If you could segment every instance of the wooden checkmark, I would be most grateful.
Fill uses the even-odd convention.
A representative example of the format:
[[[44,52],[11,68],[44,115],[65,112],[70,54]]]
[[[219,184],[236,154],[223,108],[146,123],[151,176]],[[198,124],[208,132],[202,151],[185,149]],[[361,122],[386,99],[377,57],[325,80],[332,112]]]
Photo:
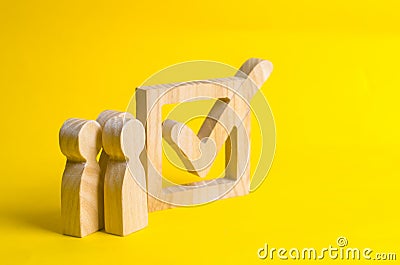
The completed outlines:
[[[217,100],[208,114],[197,134],[184,124],[173,120],[165,120],[162,125],[162,134],[167,143],[171,146],[181,160],[188,171],[200,177],[205,177],[208,173],[214,161],[217,154],[235,127],[240,127],[244,119],[250,113],[250,102],[253,97],[268,78],[273,68],[272,64],[268,61],[260,59],[252,58],[245,62],[236,74],[229,88],[231,92],[229,97]]]

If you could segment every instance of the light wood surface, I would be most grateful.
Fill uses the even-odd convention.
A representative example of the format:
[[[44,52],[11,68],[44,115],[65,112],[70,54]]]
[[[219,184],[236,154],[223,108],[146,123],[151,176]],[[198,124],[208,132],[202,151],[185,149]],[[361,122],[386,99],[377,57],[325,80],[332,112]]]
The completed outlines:
[[[213,200],[248,194],[250,184],[250,167],[249,163],[250,145],[250,101],[268,77],[272,70],[272,63],[259,59],[249,59],[242,66],[235,76],[215,79],[140,87],[136,91],[136,106],[137,120],[129,113],[107,110],[98,115],[97,121],[77,119],[70,119],[65,122],[60,131],[60,147],[67,160],[62,182],[62,208],[63,232],[68,235],[83,237],[104,227],[108,233],[124,236],[146,227],[148,223],[148,212],[161,210],[181,205],[192,205],[205,203]],[[186,170],[200,177],[206,176],[220,149],[225,143],[225,170],[223,178],[163,187],[162,168],[162,138],[170,144],[184,164]],[[212,98],[218,99],[211,109],[197,134],[184,124],[173,120],[162,121],[162,105],[201,100]],[[97,164],[96,157],[103,145],[103,149]]]
[[[197,135],[187,126],[177,121],[167,120],[163,122],[163,138],[171,145],[182,161],[188,171],[202,177],[207,175],[216,156],[227,139],[233,128],[238,127],[250,110],[249,107],[251,99],[269,76],[272,70],[272,64],[264,60],[252,58],[245,62],[235,76],[243,78],[243,80],[237,80],[231,87],[234,92],[230,98],[224,98],[217,101],[208,114]]]
[[[102,210],[102,187],[100,177],[100,168],[96,160],[96,157],[101,147],[101,127],[96,121],[79,119],[70,119],[65,122],[60,130],[59,137],[59,142],[61,151],[67,158],[66,164],[62,179],[61,196],[61,212],[63,223],[63,233],[70,236],[83,237],[97,231],[102,228],[102,221],[103,217]]]
[[[162,124],[162,133],[163,137],[174,150],[185,166],[186,170],[201,177],[205,177],[207,174],[212,163],[215,159],[216,154],[217,154],[215,142],[211,139],[201,139],[187,126],[182,123],[172,120],[167,119]]]
[[[184,205],[196,203],[203,203],[222,196],[229,197],[248,193],[249,187],[249,160],[248,156],[250,127],[249,122],[249,102],[268,77],[272,70],[272,63],[259,59],[249,59],[242,66],[236,75],[232,77],[181,83],[138,87],[136,96],[137,118],[145,125],[147,154],[142,154],[141,158],[146,172],[149,197],[148,202],[149,211],[156,211],[172,207],[171,202],[177,205]],[[163,136],[173,148],[184,163],[188,171],[202,177],[206,175],[215,155],[229,138],[226,157],[232,161],[236,161],[235,165],[229,163],[224,180],[216,180],[162,188],[162,140]],[[162,121],[161,110],[163,105],[204,99],[205,97],[218,99],[200,129],[197,135],[184,125],[172,120]],[[210,153],[204,152],[203,146],[207,146],[209,140],[215,146]],[[219,192],[231,189],[228,194],[219,194]],[[240,143],[246,142],[247,147]],[[244,136],[248,141],[243,141]]]
[[[105,110],[99,114],[96,120],[100,125],[103,131],[105,125],[107,121],[114,117],[120,117],[126,119],[132,119],[133,117],[130,113],[126,112],[122,112],[113,110]],[[107,154],[104,150],[103,148],[102,148],[98,162],[100,167],[100,173],[99,192],[99,196],[104,203],[104,182],[106,170],[109,158]],[[99,213],[102,217],[100,221],[101,222],[101,226],[103,229],[104,225],[104,204],[103,202],[99,208]]]
[[[147,203],[146,182],[145,173],[139,157],[144,147],[145,139],[145,135],[143,125],[136,119],[124,119],[123,117],[115,116],[107,121],[104,127],[102,140],[104,149],[109,157],[105,175],[104,188],[104,198],[105,228],[106,232],[122,236],[125,236],[143,228],[148,225],[148,214]]]

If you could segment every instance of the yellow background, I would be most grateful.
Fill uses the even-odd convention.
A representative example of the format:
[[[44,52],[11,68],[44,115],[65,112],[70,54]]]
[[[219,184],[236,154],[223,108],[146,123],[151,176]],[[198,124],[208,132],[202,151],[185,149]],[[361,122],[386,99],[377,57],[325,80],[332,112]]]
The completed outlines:
[[[215,1],[125,1],[4,1],[0,1],[0,74],[1,102],[0,264],[232,264],[263,264],[271,260],[258,260],[256,251],[266,243],[274,247],[309,247],[320,248],[334,245],[338,235],[346,236],[350,247],[368,247],[381,252],[400,252],[399,206],[400,162],[399,88],[400,2],[395,0],[329,1],[232,1],[224,3]],[[58,148],[58,131],[64,120],[70,117],[95,118],[102,109],[125,109],[135,87],[156,71],[174,63],[199,59],[219,61],[238,67],[250,56],[272,60],[275,70],[263,89],[274,113],[277,129],[277,149],[274,164],[263,186],[249,196],[221,201],[206,206],[176,209],[149,214],[149,227],[124,239],[99,232],[81,240],[60,235],[60,183],[65,161]],[[292,262],[275,260],[283,264]]]

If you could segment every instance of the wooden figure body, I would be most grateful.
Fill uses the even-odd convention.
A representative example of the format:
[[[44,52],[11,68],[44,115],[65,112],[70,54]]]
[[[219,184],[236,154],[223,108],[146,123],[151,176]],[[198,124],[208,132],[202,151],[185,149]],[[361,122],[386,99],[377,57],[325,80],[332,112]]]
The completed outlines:
[[[103,147],[101,151],[98,163],[100,167],[100,176],[99,189],[99,193],[98,195],[101,201],[104,202],[104,182],[106,170],[109,158]],[[103,132],[104,128],[104,127],[108,120],[109,120],[114,117],[120,117],[128,119],[134,118],[133,117],[130,113],[117,111],[113,110],[105,110],[99,114],[96,120],[99,124]],[[99,207],[99,214],[101,217],[100,222],[101,228],[104,228],[104,203],[102,203]]]
[[[95,121],[91,120],[73,119],[69,119],[63,125],[59,134],[59,142],[62,153],[67,157],[67,160],[62,180],[61,197],[61,211],[63,223],[63,233],[70,236],[83,237],[97,231],[102,228],[102,224],[103,214],[101,209],[103,204],[102,197],[102,187],[100,177],[100,168],[96,160],[96,157],[101,147],[101,126]]]
[[[111,110],[106,110],[102,112],[101,112],[97,118],[96,120],[100,125],[103,131],[105,125],[109,119],[116,117],[120,117],[126,119],[132,119],[134,118],[130,113]],[[107,153],[103,150],[102,149],[99,160],[99,164],[101,169],[101,178],[104,182],[104,178],[107,165],[109,157],[108,157]]]
[[[139,157],[144,147],[144,129],[141,123],[135,119],[125,119],[121,117],[114,117],[107,121],[104,128],[102,137],[103,147],[109,157],[105,175],[104,190],[105,228],[106,232],[122,236],[124,236],[143,228],[148,224],[146,181],[144,170]]]

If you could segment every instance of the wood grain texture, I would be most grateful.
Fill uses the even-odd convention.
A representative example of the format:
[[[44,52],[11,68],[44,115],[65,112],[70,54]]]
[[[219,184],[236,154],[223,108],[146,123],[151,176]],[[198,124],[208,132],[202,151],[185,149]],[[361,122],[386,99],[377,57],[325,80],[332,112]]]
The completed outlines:
[[[63,223],[63,233],[70,236],[83,237],[97,231],[102,228],[102,223],[103,215],[101,209],[103,204],[100,175],[100,168],[96,160],[96,157],[101,147],[101,127],[96,121],[79,119],[70,119],[65,122],[60,130],[59,137],[59,142],[61,151],[67,158],[66,164],[62,179],[61,196],[61,212]]]
[[[67,164],[63,175],[62,192],[62,211],[65,234],[81,237],[98,230],[104,225],[107,232],[124,236],[148,226],[148,212],[170,208],[179,205],[189,205],[200,204],[214,200],[247,194],[249,192],[250,180],[249,150],[250,146],[250,115],[249,102],[273,70],[270,62],[259,59],[249,59],[242,66],[235,76],[231,77],[171,84],[164,84],[137,88],[136,103],[137,120],[127,113],[108,110],[101,113],[95,121],[73,119],[66,121],[60,131],[60,148],[67,157]],[[226,142],[225,151],[226,165],[224,178],[168,187],[163,188],[162,169],[162,137],[174,148],[187,170],[201,177],[207,175],[216,155]],[[218,99],[210,111],[197,134],[184,124],[171,120],[162,121],[162,105],[205,99],[214,98]],[[102,143],[103,148],[98,165],[96,158]]]
[[[148,222],[147,198],[145,173],[139,157],[144,147],[145,139],[144,129],[141,123],[135,119],[126,119],[116,116],[107,121],[104,127],[102,140],[104,149],[109,157],[105,175],[104,190],[104,196],[105,228],[106,232],[122,236],[124,236],[141,229],[147,226]]]
[[[183,205],[192,204],[193,197],[205,198],[204,197],[192,195],[199,191],[200,187],[190,186],[180,186],[183,195],[181,196],[177,193],[171,191],[176,189],[167,188],[163,189],[162,184],[162,121],[161,110],[163,105],[204,99],[204,97],[209,98],[229,98],[233,92],[228,88],[237,82],[244,79],[237,77],[229,77],[217,79],[197,81],[174,84],[167,84],[144,87],[138,87],[136,97],[137,101],[136,108],[137,118],[144,124],[146,131],[146,153],[142,154],[141,159],[146,171],[148,191],[148,206],[150,212],[166,209],[173,207],[172,203],[166,203],[172,200],[178,200],[177,205]]]
[[[182,123],[172,120],[167,119],[162,124],[162,134],[167,143],[171,146],[183,163],[187,171],[204,178],[207,174],[211,165],[214,161],[217,153],[215,142],[211,139],[199,139],[189,127]]]
[[[105,125],[107,121],[114,117],[120,117],[124,119],[133,119],[133,117],[130,113],[126,112],[122,112],[113,110],[105,110],[99,114],[96,120],[99,124],[103,130]],[[99,163],[100,169],[99,195],[99,196],[104,203],[104,183],[104,182],[106,170],[109,159],[109,157],[106,152],[102,148],[100,155],[98,163]],[[102,217],[100,221],[100,224],[101,228],[104,228],[104,204],[103,202],[99,207],[99,213]]]
[[[261,59],[251,58],[244,63],[235,76],[243,79],[237,79],[230,84],[233,91],[230,98],[224,98],[216,101],[196,135],[189,127],[176,121],[166,120],[163,124],[163,136],[179,156],[188,171],[201,177],[203,177],[207,175],[216,156],[227,139],[232,130],[240,125],[250,110],[249,106],[252,98],[269,76],[272,70],[272,63]]]
[[[136,108],[137,118],[145,125],[147,154],[142,154],[141,158],[146,172],[148,191],[148,203],[149,211],[163,210],[173,206],[168,203],[175,199],[183,204],[203,203],[212,198],[222,190],[233,189],[225,197],[248,193],[249,189],[249,170],[248,157],[241,157],[240,148],[249,149],[240,143],[242,137],[246,137],[250,134],[249,115],[249,101],[258,90],[268,77],[272,70],[272,63],[259,59],[249,59],[242,66],[235,76],[231,77],[215,79],[172,84],[166,84],[141,87],[137,88],[136,101]],[[231,154],[227,157],[237,162],[236,166],[231,165],[226,171],[227,174],[223,180],[217,180],[193,183],[185,185],[162,188],[162,139],[163,135],[175,150],[190,172],[202,177],[208,173],[210,162],[226,141],[230,139],[228,150]],[[204,97],[218,99],[200,129],[197,135],[177,122],[169,120],[162,122],[161,111],[163,105],[204,99]],[[208,138],[216,145],[212,155],[202,152],[202,145],[207,144]],[[200,153],[205,155],[202,161],[197,160]],[[238,175],[240,171],[245,172],[240,179]],[[235,133],[234,137],[229,138],[229,135]],[[240,181],[240,185],[236,185]]]

